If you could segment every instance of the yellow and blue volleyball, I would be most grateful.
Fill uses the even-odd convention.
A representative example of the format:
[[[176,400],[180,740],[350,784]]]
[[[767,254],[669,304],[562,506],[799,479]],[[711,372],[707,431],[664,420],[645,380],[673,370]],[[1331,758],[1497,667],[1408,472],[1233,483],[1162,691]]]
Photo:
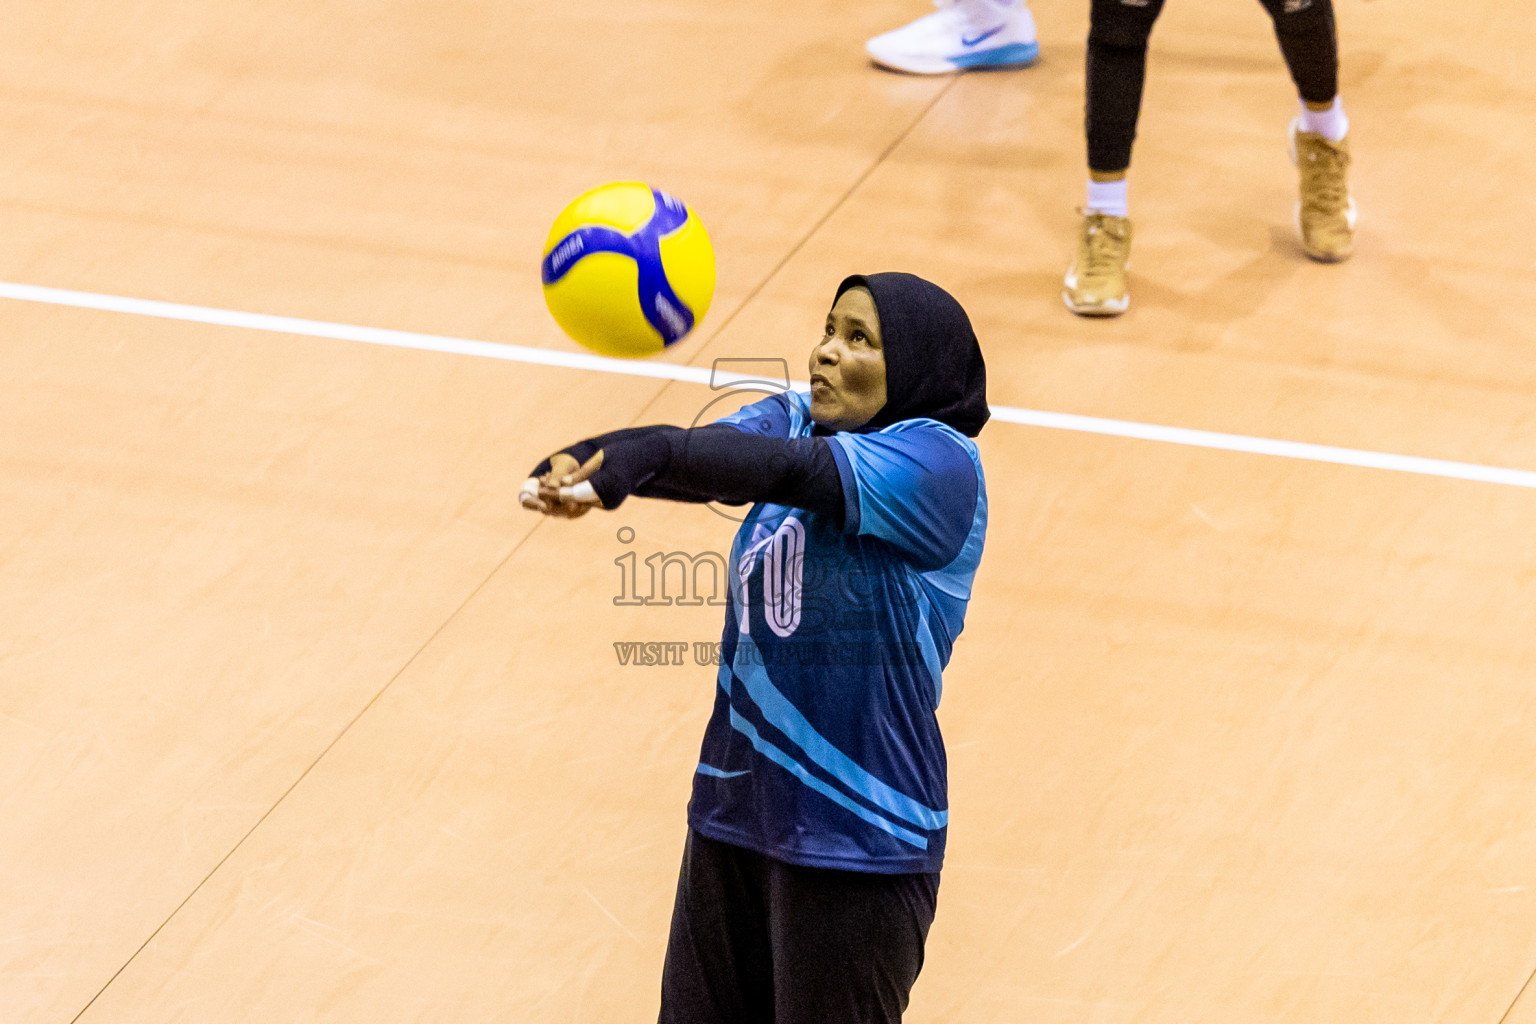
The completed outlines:
[[[542,276],[545,299],[553,318],[571,338],[599,354],[632,358],[651,356],[686,337],[707,313],[716,283],[713,247],[699,217],[678,198],[635,181],[601,185],[577,197],[557,216],[544,248]]]

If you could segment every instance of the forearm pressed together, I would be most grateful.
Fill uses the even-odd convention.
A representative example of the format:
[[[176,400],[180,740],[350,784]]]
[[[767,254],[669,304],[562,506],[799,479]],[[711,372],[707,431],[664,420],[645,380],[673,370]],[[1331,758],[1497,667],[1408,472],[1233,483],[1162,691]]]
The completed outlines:
[[[717,501],[730,504],[766,502],[831,514],[842,520],[845,494],[829,441],[821,437],[791,439],[759,436],[722,423],[689,429],[671,426],[652,426],[620,430],[582,441],[563,450],[583,464],[600,450],[605,454],[602,466],[588,479],[605,508],[614,509],[629,495],[688,502]],[[533,472],[538,477],[549,471],[548,459]]]

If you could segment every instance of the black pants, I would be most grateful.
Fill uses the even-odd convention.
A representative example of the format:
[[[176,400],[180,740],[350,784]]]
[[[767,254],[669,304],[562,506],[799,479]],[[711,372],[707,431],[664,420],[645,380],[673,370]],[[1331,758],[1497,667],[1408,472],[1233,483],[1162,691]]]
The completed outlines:
[[[690,830],[682,865],[662,981],[660,1024],[897,1024],[923,962],[924,943],[936,909],[938,874],[885,875],[794,866],[758,853],[712,840]]]
[[[1092,0],[1087,57],[1086,125],[1090,170],[1105,172],[1120,172],[1129,167],[1145,77],[1147,42],[1165,0]],[[1331,101],[1337,93],[1338,53],[1332,0],[1260,0],[1272,19],[1283,56],[1301,98],[1317,104]]]

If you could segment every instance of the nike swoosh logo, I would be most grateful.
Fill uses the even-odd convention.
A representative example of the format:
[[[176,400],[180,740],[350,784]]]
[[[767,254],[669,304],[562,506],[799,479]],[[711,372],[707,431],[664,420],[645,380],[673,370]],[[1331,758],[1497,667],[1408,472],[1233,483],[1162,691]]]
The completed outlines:
[[[970,38],[963,36],[961,40],[963,46],[968,47],[972,47],[995,35],[1003,29],[1004,25],[999,25],[980,35]]]

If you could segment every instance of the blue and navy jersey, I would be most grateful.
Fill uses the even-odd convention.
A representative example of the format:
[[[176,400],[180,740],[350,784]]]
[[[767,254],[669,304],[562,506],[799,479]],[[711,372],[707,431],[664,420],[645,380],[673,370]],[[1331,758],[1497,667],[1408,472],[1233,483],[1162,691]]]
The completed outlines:
[[[724,631],[714,711],[706,732],[689,811],[690,825],[705,835],[799,865],[884,873],[937,872],[942,864],[947,824],[946,757],[936,717],[943,669],[961,630],[984,540],[987,511],[983,471],[972,439],[935,420],[912,418],[873,432],[828,435],[846,496],[845,520],[772,503],[752,506],[731,549],[731,596]],[[793,391],[752,404],[721,421],[767,437],[806,438],[812,433],[808,396]]]

